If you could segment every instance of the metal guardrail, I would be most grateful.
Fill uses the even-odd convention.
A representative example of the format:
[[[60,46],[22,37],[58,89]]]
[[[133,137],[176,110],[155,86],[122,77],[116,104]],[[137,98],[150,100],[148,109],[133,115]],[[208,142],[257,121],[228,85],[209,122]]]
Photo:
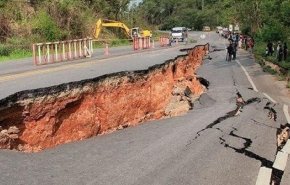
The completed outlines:
[[[87,38],[85,39],[69,40],[65,41],[53,42],[43,43],[39,43],[33,44],[32,48],[33,52],[33,59],[34,65],[42,65],[47,64],[72,60],[88,57],[92,57],[91,56],[93,52],[93,47],[92,40],[91,38]]]

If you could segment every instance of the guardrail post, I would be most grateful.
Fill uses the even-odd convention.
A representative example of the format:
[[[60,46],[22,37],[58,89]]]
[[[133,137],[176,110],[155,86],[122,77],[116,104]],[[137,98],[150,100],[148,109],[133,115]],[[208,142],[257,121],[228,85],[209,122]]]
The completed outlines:
[[[36,45],[34,44],[32,45],[33,55],[34,65],[37,65],[37,61],[36,52]]]
[[[93,41],[90,37],[90,43],[91,55],[93,52]]]
[[[148,37],[148,41],[149,43],[148,47],[151,48],[151,39],[152,38]]]
[[[46,45],[47,49],[46,53],[47,57],[47,63],[51,62],[50,61],[50,46],[49,48],[50,44],[51,43],[46,43],[47,47]]]
[[[87,44],[87,40],[86,37],[83,41],[83,53],[84,57],[87,57],[87,51],[86,53]]]
[[[73,40],[74,44],[73,42],[74,48],[74,58],[77,58],[77,45],[76,40]]]
[[[108,56],[109,54],[109,48],[107,42],[105,45],[105,53],[104,51],[105,56]]]
[[[138,42],[139,46],[138,44],[138,50],[141,50],[142,48],[142,38],[140,37],[138,38]]]
[[[51,53],[50,51],[51,55],[50,53],[51,57],[51,62],[53,62],[54,64],[55,60],[55,56],[54,58],[55,54],[54,55],[55,51],[54,45],[52,42],[49,47],[50,47]]]
[[[58,43],[57,42],[53,43],[55,44],[55,61],[58,62]]]
[[[39,64],[43,63],[42,62],[41,49],[41,45],[37,45],[38,47],[38,52]]]
[[[62,42],[62,51],[63,49],[62,54],[62,60],[65,61],[66,60],[65,51],[65,42]]]
[[[79,58],[83,57],[82,56],[82,51],[81,46],[82,48],[81,44],[82,46],[81,41],[82,40],[78,40],[79,42]]]
[[[72,56],[71,43],[73,41],[69,40],[68,42],[69,56],[70,61],[72,58]]]
[[[135,36],[134,35],[133,42],[133,48],[134,50],[138,50],[139,45],[139,41],[138,43],[139,39],[140,38],[138,38]]]

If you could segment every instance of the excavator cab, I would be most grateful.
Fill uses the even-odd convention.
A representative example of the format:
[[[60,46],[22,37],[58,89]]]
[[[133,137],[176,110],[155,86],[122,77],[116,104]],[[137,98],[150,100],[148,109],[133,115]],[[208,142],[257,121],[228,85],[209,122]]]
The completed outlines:
[[[139,28],[140,27],[134,27],[136,28],[132,28],[131,31],[131,36],[132,38],[136,37],[140,37]]]

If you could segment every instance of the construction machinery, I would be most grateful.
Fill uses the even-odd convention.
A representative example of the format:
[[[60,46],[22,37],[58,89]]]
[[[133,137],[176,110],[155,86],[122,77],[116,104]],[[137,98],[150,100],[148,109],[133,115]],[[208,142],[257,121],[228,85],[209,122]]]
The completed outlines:
[[[101,31],[103,27],[109,27],[122,28],[125,32],[128,37],[132,39],[135,37],[152,37],[152,35],[151,31],[147,30],[144,30],[140,31],[139,27],[131,28],[131,29],[129,28],[123,23],[119,21],[110,20],[104,19],[98,19],[95,26],[94,38],[97,39],[98,39]]]

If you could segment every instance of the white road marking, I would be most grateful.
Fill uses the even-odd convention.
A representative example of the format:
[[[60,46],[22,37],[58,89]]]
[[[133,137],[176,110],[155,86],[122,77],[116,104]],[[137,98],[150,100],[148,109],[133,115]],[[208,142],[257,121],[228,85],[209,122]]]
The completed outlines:
[[[290,123],[290,118],[288,110],[288,105],[285,105],[284,103],[283,107],[283,111],[285,116],[288,123]]]
[[[288,154],[283,152],[279,151],[276,156],[276,158],[273,165],[273,168],[283,171],[285,170],[288,158]]]
[[[258,92],[257,88],[250,76],[246,70],[238,60],[235,61],[239,64],[246,75],[248,79],[248,80],[251,84],[252,86],[254,91]]]
[[[271,101],[276,104],[278,102],[276,101],[267,94],[265,93],[263,93],[265,97],[269,99]]]
[[[270,168],[265,167],[261,167],[259,171],[258,177],[256,183],[256,185],[269,185],[271,180],[272,169]]]
[[[290,154],[290,139],[288,139],[286,143],[282,149],[281,151],[283,151],[285,153]]]

